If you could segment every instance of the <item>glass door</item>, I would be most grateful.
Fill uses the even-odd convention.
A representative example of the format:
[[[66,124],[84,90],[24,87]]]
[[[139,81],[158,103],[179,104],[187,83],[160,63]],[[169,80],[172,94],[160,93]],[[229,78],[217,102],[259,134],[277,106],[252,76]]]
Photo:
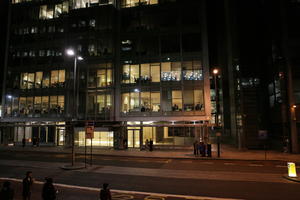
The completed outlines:
[[[128,130],[128,147],[133,148],[139,148],[140,146],[140,130]]]

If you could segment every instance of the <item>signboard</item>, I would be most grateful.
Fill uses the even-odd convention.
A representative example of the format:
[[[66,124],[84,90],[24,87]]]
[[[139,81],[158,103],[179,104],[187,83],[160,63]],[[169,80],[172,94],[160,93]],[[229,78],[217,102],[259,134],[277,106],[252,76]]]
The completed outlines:
[[[295,163],[291,162],[289,162],[287,163],[288,167],[288,176],[291,177],[297,177],[296,171],[296,167]]]
[[[85,138],[88,139],[93,139],[94,137],[94,122],[90,121],[88,121],[87,123],[86,121],[85,132]]]

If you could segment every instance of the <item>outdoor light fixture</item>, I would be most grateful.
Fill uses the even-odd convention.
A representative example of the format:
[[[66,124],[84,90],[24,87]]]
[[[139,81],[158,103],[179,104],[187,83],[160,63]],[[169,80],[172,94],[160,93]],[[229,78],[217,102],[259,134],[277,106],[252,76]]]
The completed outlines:
[[[219,70],[217,69],[213,69],[213,74],[215,75],[219,73]]]
[[[69,56],[74,58],[73,83],[73,107],[74,105],[73,112],[73,117],[72,122],[73,120],[76,121],[77,119],[77,114],[78,116],[77,110],[78,102],[77,89],[76,84],[77,78],[77,61],[82,61],[83,59],[84,58],[78,55],[77,54],[74,49],[70,48],[65,50],[66,53],[68,57]],[[76,165],[75,164],[75,135],[74,137],[75,131],[75,127],[73,124],[73,130],[74,128],[72,139],[72,166]]]
[[[139,89],[136,88],[135,90],[134,88],[134,92],[139,92]]]
[[[295,108],[298,106],[294,105],[291,107]]]
[[[72,49],[67,49],[66,52],[66,54],[70,56],[74,56],[75,55],[75,51]]]
[[[7,98],[10,99],[12,98],[12,95],[7,95]]]

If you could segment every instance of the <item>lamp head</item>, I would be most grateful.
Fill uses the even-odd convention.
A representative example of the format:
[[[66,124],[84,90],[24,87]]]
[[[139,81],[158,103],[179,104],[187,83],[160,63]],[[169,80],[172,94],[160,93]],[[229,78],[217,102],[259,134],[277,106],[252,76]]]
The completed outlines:
[[[67,55],[70,56],[74,56],[75,55],[75,51],[72,49],[67,49],[66,52]]]
[[[219,70],[217,69],[213,69],[213,74],[215,75],[219,73]]]

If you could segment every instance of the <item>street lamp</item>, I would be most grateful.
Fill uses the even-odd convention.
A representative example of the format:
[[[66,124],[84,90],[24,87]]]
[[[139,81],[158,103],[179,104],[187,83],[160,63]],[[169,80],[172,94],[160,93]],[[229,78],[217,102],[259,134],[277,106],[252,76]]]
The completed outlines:
[[[66,54],[70,57],[74,57],[74,61],[73,76],[73,120],[74,122],[77,118],[77,109],[78,101],[76,93],[76,86],[77,68],[77,60],[81,61],[82,59],[83,61],[83,57],[80,56],[75,53],[74,49],[66,49]],[[74,166],[75,162],[75,126],[73,123],[73,127],[72,144],[72,166]]]
[[[216,67],[214,70],[213,68],[214,81],[215,91],[215,95],[216,111],[215,121],[217,128],[219,125],[219,118],[218,120],[219,114],[219,96],[217,81],[217,77],[219,73],[219,71]]]
[[[220,126],[219,125],[219,94],[218,90],[217,77],[219,73],[219,70],[216,68],[212,70],[214,77],[215,94],[216,111],[215,118],[216,127]],[[217,139],[217,156],[220,157],[220,145],[221,139],[220,141],[221,133],[219,132],[216,133]]]

